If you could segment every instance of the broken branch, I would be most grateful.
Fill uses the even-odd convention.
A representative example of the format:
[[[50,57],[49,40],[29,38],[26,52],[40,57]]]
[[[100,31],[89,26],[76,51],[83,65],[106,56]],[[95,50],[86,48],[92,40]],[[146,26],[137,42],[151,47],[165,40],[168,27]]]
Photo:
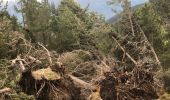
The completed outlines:
[[[0,89],[0,94],[8,92],[9,92],[13,91],[11,89],[6,87],[7,88]]]
[[[112,35],[112,37],[114,40],[122,50],[131,61],[136,65],[138,65],[138,63],[126,52],[125,51],[125,50],[116,39],[116,37],[115,39]]]
[[[19,61],[19,65],[22,73],[23,72],[25,71],[25,67],[22,61],[20,59]],[[16,58],[21,59],[21,57],[19,56]]]
[[[91,84],[84,81],[72,75],[69,75],[69,76],[73,81],[79,85],[88,89],[96,89],[96,87]]]
[[[47,53],[48,58],[50,65],[52,65],[52,61],[50,53],[46,47],[39,43],[37,44],[40,45]]]

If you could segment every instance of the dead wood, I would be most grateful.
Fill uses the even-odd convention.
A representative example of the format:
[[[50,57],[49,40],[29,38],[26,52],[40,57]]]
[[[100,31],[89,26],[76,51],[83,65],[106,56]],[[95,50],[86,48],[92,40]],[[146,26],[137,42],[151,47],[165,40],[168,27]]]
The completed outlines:
[[[95,86],[82,80],[78,78],[73,76],[74,75],[69,75],[70,77],[76,85],[81,87],[84,88],[92,90],[95,90],[97,88]]]
[[[47,52],[48,60],[50,64],[51,65],[52,65],[52,61],[50,53],[46,47],[39,43],[37,44],[39,45]]]
[[[137,66],[139,64],[131,57],[133,56],[129,56],[131,55],[125,51],[125,50],[116,39],[115,37],[112,37],[117,44],[122,50],[131,61]]]
[[[157,63],[159,66],[161,71],[162,70],[163,72],[163,68],[159,59],[153,47],[146,36],[144,32],[138,23],[136,23],[142,33],[143,36],[147,42],[150,48],[153,53]]]
[[[10,92],[13,90],[10,88],[9,88],[5,87],[7,88],[0,89],[0,94]]]
[[[24,45],[30,47],[27,52],[20,55],[16,57],[16,59],[11,60],[11,65],[17,67],[21,68],[21,76],[19,81],[19,85],[24,93],[35,96],[37,100],[82,100],[86,99],[93,100],[141,100],[147,100],[154,99],[158,98],[156,87],[155,79],[154,78],[155,74],[146,69],[143,63],[143,59],[137,60],[131,54],[131,52],[127,52],[127,48],[123,45],[114,37],[112,37],[119,47],[125,54],[128,59],[130,59],[133,64],[131,65],[132,69],[131,71],[126,71],[121,69],[122,67],[117,64],[114,60],[98,54],[94,50],[93,52],[89,51],[77,50],[61,54],[58,58],[53,56],[49,50],[41,44],[38,44],[43,48],[36,48],[36,50],[34,46],[27,45],[27,41]],[[86,78],[83,77],[88,77],[88,81]]]
[[[40,69],[36,71],[31,71],[27,70],[27,71],[22,73],[22,76],[19,82],[19,84],[22,88],[23,91],[28,94],[33,95],[38,99],[36,100],[59,100],[63,99],[68,100],[79,100],[80,96],[79,96],[81,92],[80,91],[79,87],[76,86],[71,78],[67,75],[61,75],[61,73],[58,73],[54,72],[49,68],[45,69]]]

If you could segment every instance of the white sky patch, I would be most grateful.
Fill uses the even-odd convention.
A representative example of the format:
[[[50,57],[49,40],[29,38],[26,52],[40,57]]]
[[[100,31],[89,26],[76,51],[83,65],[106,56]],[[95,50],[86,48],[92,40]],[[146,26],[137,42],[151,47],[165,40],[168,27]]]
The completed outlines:
[[[74,1],[78,3],[78,0],[74,0]]]
[[[41,0],[36,0],[39,2],[41,2]]]
[[[16,2],[20,0],[2,0],[5,3],[8,1],[8,2]],[[37,0],[38,2],[41,2],[41,0]],[[1,0],[0,0],[1,1]]]
[[[3,2],[8,2],[6,1],[10,2],[14,2],[18,0],[2,0]],[[1,1],[1,0],[0,0],[0,1]]]

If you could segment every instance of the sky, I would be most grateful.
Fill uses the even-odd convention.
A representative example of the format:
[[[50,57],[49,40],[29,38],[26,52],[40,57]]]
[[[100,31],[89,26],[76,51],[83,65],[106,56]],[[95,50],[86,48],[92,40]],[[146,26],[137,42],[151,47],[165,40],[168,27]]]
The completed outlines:
[[[112,10],[113,6],[108,6],[107,3],[108,0],[74,0],[77,2],[83,7],[84,7],[84,8],[88,6],[89,3],[89,10],[92,11],[97,12],[97,13],[102,15],[107,19],[108,19],[115,15]],[[12,14],[16,14],[13,6],[15,5],[17,0],[2,0],[4,1],[8,1],[8,12],[9,10],[10,14],[14,15]],[[147,2],[149,0],[131,0],[132,6],[133,6],[143,3]],[[56,4],[60,4],[58,3],[62,0],[48,0],[50,1],[55,3]],[[113,8],[118,10],[121,8],[118,6],[116,6]],[[38,0],[39,2],[42,0]]]
[[[108,6],[107,1],[109,0],[78,0],[79,3],[84,7],[85,7],[89,4],[90,4],[89,9],[98,13],[104,15],[105,18],[108,19],[114,16],[115,14],[114,12],[113,14],[112,8],[113,10],[113,6]],[[131,0],[132,6],[133,6],[143,3],[147,2],[149,0]],[[118,6],[114,6],[114,10],[115,9],[119,10],[121,8]]]

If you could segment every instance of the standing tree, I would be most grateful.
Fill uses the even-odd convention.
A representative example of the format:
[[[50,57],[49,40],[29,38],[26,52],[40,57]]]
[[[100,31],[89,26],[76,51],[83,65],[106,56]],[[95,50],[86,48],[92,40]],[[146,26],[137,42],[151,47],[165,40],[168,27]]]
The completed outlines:
[[[17,3],[20,4],[18,8],[16,8],[17,11],[22,13],[24,28],[26,30],[26,34],[31,40],[35,42],[35,40],[39,42],[41,42],[46,45],[47,43],[47,39],[48,35],[47,34],[49,30],[48,31],[49,27],[49,23],[51,14],[50,9],[50,5],[48,1],[49,0],[42,0],[41,2],[37,2],[37,0],[21,0]]]
[[[35,39],[34,32],[38,31],[37,30],[37,19],[38,19],[37,17],[39,13],[38,9],[39,5],[40,4],[36,1],[38,0],[20,0],[19,2],[18,0],[19,7],[16,7],[16,11],[22,13],[24,28],[25,31],[26,29],[26,36],[29,40],[30,38],[32,42],[35,42]]]
[[[70,4],[74,3],[74,1],[72,0],[64,0],[62,1],[61,2],[61,6],[60,4],[58,8],[57,8],[53,14],[52,18],[51,27],[52,32],[51,36],[52,35],[50,43],[50,48],[55,49],[57,49],[57,51],[62,52],[67,50],[71,50],[71,49],[74,45],[78,45],[78,39],[77,34],[78,34],[81,32],[79,31],[80,27],[80,21],[77,17],[71,10],[69,6],[64,3],[70,2]]]

